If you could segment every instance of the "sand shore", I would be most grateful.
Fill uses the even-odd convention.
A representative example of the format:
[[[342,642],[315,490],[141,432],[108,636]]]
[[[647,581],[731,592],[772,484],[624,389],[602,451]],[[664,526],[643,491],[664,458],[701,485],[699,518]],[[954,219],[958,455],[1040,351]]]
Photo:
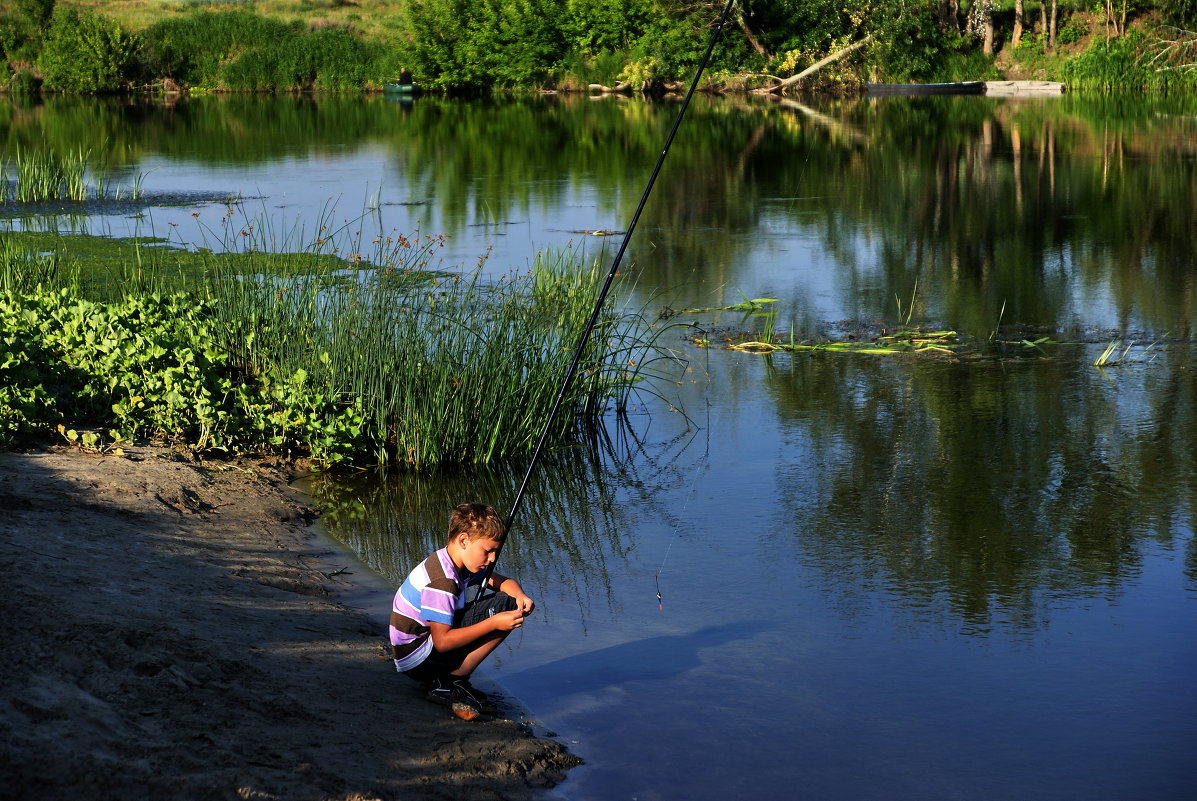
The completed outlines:
[[[122,456],[59,448],[29,453],[0,453],[0,561],[5,575],[0,614],[0,782],[10,799],[379,799],[531,799],[558,782],[577,760],[556,741],[535,738],[523,723],[502,718],[467,725],[421,697],[414,684],[393,673],[379,621],[338,601],[353,576],[336,575],[337,557],[307,528],[315,515],[279,467],[263,462],[201,462],[163,449],[131,448]]]

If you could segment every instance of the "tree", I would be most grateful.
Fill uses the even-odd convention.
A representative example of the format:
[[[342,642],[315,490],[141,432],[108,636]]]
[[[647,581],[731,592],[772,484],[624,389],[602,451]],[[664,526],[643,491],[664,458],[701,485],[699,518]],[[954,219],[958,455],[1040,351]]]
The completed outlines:
[[[1025,28],[1025,20],[1026,20],[1024,0],[1015,0],[1014,11],[1013,29],[1011,43],[1012,48],[1018,48]]]
[[[117,91],[129,83],[129,71],[138,60],[139,38],[124,32],[117,23],[88,10],[60,9],[55,12],[46,34],[43,48],[36,62],[43,75],[45,89],[55,91],[93,93]]]
[[[982,52],[987,55],[992,55],[994,47],[994,35],[993,8],[992,0],[973,0],[968,12],[968,21],[967,32],[982,39]]]

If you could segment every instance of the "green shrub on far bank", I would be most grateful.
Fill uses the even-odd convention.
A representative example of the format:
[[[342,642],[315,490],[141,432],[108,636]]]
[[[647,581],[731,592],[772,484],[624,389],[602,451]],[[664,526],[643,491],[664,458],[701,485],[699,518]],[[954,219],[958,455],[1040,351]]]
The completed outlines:
[[[381,46],[368,44],[342,30],[331,29],[293,37],[250,49],[234,61],[218,70],[218,84],[231,90],[267,91],[293,89],[315,89],[329,91],[359,90],[370,83],[381,83],[377,63],[382,60],[383,52]]]
[[[152,25],[143,32],[146,73],[154,78],[169,77],[184,85],[207,88],[218,87],[221,67],[236,55],[270,43],[289,42],[299,35],[299,28],[247,11],[235,10],[219,12],[194,11],[182,17],[168,17]]]
[[[1117,91],[1197,89],[1197,70],[1172,68],[1166,53],[1160,53],[1158,43],[1153,43],[1142,32],[1132,31],[1125,36],[1109,40],[1095,40],[1088,50],[1064,64],[1062,78],[1071,88],[1105,91]],[[1178,52],[1188,55],[1191,50]]]
[[[356,90],[386,82],[397,70],[392,57],[380,42],[368,42],[340,27],[310,31],[299,23],[288,24],[246,11],[194,11],[184,17],[166,19],[151,26],[144,33],[147,74],[154,78],[168,77],[186,86],[237,91]]]
[[[60,9],[54,13],[37,60],[46,90],[79,93],[114,92],[126,86],[140,58],[140,38],[123,31],[119,24],[88,10]]]

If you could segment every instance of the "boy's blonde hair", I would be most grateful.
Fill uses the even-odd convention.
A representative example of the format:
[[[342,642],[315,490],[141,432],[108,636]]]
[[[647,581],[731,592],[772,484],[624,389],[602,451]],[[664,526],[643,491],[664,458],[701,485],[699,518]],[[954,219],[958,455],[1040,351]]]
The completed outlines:
[[[461,533],[466,533],[471,541],[485,538],[503,542],[506,532],[502,519],[494,508],[488,505],[479,503],[463,503],[454,508],[450,516],[448,535],[450,541]]]

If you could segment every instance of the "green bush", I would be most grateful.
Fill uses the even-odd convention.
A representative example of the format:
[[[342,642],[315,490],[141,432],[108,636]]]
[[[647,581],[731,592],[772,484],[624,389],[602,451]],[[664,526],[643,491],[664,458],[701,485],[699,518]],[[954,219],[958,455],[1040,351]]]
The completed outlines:
[[[168,76],[187,85],[213,88],[219,83],[221,69],[247,51],[257,48],[286,46],[299,35],[300,28],[279,22],[248,11],[228,11],[220,12],[194,11],[183,17],[165,19],[147,28],[143,35],[146,67],[152,77]]]
[[[936,7],[928,4],[910,6],[901,0],[883,0],[882,6],[874,15],[874,44],[868,49],[881,79],[889,81],[944,81],[971,78],[991,62],[987,57],[974,61],[972,54],[980,55],[967,36],[940,29],[936,15]]]
[[[26,20],[22,19],[0,17],[0,51],[5,59],[11,64],[28,63],[35,60],[40,49],[42,35],[40,31]]]
[[[59,9],[54,13],[37,64],[43,75],[44,88],[54,91],[82,93],[100,93],[117,91],[128,84],[131,69],[140,60],[140,38],[124,32],[118,24],[87,10]]]
[[[628,39],[642,13],[636,10],[630,19],[618,20],[611,16],[600,19],[574,17],[581,9],[565,0],[535,0],[466,2],[462,0],[413,0],[408,7],[408,19],[413,35],[406,47],[407,53],[421,80],[434,85],[474,88],[539,86],[563,69],[566,63],[578,63],[577,53],[588,55]],[[595,31],[586,31],[591,21],[599,24]]]
[[[1150,63],[1156,44],[1141,33],[1132,32],[1123,37],[1110,40],[1095,40],[1088,50],[1064,64],[1063,78],[1072,87],[1107,91],[1114,90],[1165,90],[1181,88],[1193,88],[1197,83],[1197,75],[1190,71],[1159,69],[1157,64]]]
[[[326,463],[339,462],[358,450],[362,416],[356,408],[327,393],[307,388],[307,373],[250,375],[236,366],[208,305],[186,295],[131,297],[116,303],[99,303],[80,298],[68,289],[0,293],[0,445],[25,435],[51,432],[58,425],[100,430],[99,438],[117,442],[141,438],[183,443],[197,449],[233,453],[264,449],[275,451],[300,450]]]
[[[1157,5],[1166,21],[1171,24],[1192,31],[1197,25],[1197,0],[1158,0]]]
[[[195,11],[185,17],[163,20],[145,31],[146,67],[152,76],[168,76],[188,86],[249,91],[277,91],[299,89],[347,90],[361,88],[370,83],[382,83],[393,69],[383,44],[366,41],[339,27],[310,32],[300,24],[287,24],[244,11],[209,12]]]
[[[38,29],[44,29],[52,17],[57,0],[15,0],[14,4],[20,16]]]
[[[384,54],[381,45],[369,44],[341,29],[329,29],[302,35],[295,35],[272,44],[251,49],[220,70],[220,83],[230,89],[260,91],[299,89],[339,90],[359,89],[371,81],[380,82],[386,72],[377,66]]]

